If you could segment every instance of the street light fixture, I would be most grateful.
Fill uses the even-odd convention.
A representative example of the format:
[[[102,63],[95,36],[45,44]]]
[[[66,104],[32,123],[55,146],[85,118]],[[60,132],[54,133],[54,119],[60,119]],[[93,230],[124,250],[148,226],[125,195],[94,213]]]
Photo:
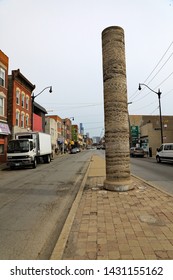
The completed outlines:
[[[161,99],[160,101],[161,97],[161,92],[159,88],[157,93],[156,91],[155,91],[151,89],[148,85],[141,83],[139,83],[139,85],[138,89],[140,90],[142,89],[141,86],[145,86],[146,87],[150,90],[158,95],[159,105],[160,120],[160,124],[161,138],[161,145],[163,142],[163,131],[162,120],[161,105]]]
[[[31,126],[33,131],[34,127],[34,102],[35,98],[41,94],[41,93],[47,89],[49,89],[49,92],[52,93],[52,86],[48,86],[46,87],[40,92],[36,95],[34,95],[34,92],[32,96],[31,95],[32,101],[32,119],[31,117],[32,124]]]

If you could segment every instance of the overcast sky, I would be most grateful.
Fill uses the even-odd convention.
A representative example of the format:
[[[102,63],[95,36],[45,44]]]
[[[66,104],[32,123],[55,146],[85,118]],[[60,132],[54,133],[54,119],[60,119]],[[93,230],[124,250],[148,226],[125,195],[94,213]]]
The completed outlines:
[[[145,83],[157,92],[160,87],[161,93],[162,114],[173,115],[173,12],[173,0],[167,0],[0,0],[0,13],[1,25],[0,48],[9,58],[9,73],[19,68],[22,74],[36,86],[35,95],[47,86],[53,85],[53,93],[45,91],[34,100],[47,109],[50,114],[56,114],[63,118],[68,117],[74,117],[74,124],[83,123],[85,132],[89,132],[91,136],[99,136],[103,133],[104,125],[103,92],[101,32],[108,26],[120,26],[124,29],[125,35],[126,63],[127,79],[128,101],[133,102],[129,107],[129,114],[159,114],[158,107],[158,95],[146,89],[141,91],[137,90],[139,82]]]

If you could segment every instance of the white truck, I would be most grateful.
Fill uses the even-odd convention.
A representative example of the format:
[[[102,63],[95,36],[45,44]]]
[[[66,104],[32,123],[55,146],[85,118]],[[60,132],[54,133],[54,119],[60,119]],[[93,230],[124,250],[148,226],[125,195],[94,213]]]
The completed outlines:
[[[7,153],[7,166],[8,166],[12,169],[16,167],[25,166],[31,166],[36,169],[37,164],[40,160],[41,157],[45,163],[50,163],[51,159],[52,152],[51,139],[51,135],[45,133],[39,132],[24,132],[22,133],[16,133],[15,136],[15,140],[10,140],[8,144]]]

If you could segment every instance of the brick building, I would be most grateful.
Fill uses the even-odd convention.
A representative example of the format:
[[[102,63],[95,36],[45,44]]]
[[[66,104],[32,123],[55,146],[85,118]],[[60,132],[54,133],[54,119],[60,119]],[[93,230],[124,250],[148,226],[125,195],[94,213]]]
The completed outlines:
[[[58,146],[58,142],[57,138],[58,140],[57,131],[57,123],[55,119],[50,117],[47,117],[46,115],[45,124],[45,132],[51,135],[51,139],[52,149],[55,154],[55,152]]]
[[[57,125],[57,143],[59,142],[60,144],[63,140],[62,137],[63,139],[62,126],[63,126],[62,122],[62,118],[57,115],[49,115],[45,118],[47,119],[49,118],[54,119]]]
[[[70,119],[68,118],[66,118],[62,120],[63,125],[62,127],[62,131],[63,129],[62,133],[65,138],[65,144],[68,145],[69,145],[72,139],[72,123]]]
[[[45,132],[45,128],[46,118],[45,116],[47,113],[46,109],[39,104],[34,101],[32,105],[33,114],[32,117],[32,130],[35,131]]]
[[[8,136],[10,133],[9,127],[7,121],[7,103],[8,83],[8,58],[0,49],[0,163],[2,163],[6,161],[7,145],[7,140]]]
[[[32,100],[31,96],[34,89],[35,89],[35,85],[34,85],[28,80],[23,75],[20,71],[19,69],[17,70],[13,70],[11,75],[8,76],[8,119],[9,125],[11,132],[11,138],[14,138],[15,133],[20,132],[24,132],[30,130],[31,130],[32,120]]]

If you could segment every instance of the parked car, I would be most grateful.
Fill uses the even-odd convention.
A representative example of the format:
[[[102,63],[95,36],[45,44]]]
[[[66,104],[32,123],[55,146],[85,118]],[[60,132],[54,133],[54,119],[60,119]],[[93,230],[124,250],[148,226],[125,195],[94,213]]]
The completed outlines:
[[[165,143],[161,145],[161,147],[157,149],[156,158],[156,160],[159,164],[162,161],[173,161],[173,143]]]
[[[80,150],[80,149],[76,147],[74,148],[72,148],[71,153],[71,154],[75,154],[81,151]]]
[[[133,157],[144,157],[145,153],[144,149],[140,147],[131,147],[130,150],[130,156]]]

